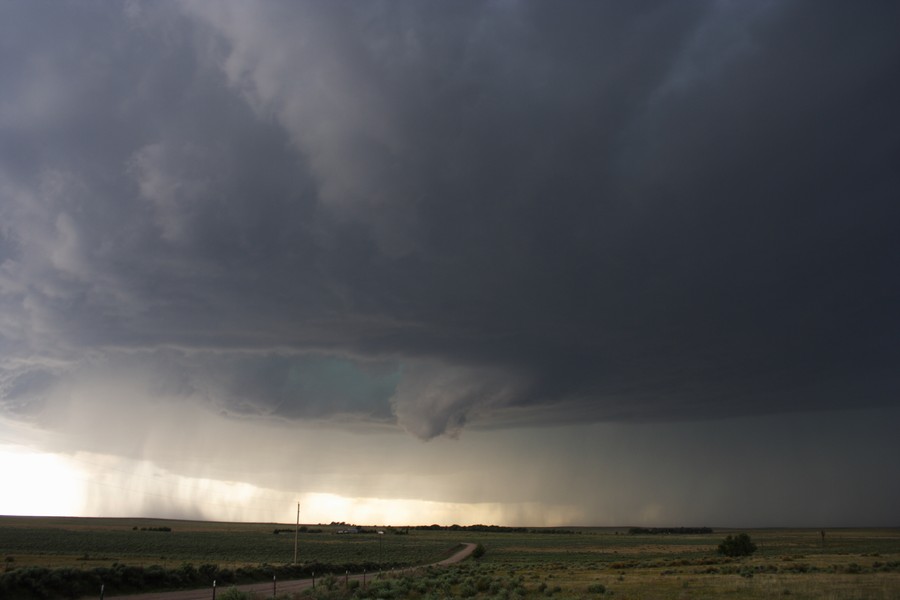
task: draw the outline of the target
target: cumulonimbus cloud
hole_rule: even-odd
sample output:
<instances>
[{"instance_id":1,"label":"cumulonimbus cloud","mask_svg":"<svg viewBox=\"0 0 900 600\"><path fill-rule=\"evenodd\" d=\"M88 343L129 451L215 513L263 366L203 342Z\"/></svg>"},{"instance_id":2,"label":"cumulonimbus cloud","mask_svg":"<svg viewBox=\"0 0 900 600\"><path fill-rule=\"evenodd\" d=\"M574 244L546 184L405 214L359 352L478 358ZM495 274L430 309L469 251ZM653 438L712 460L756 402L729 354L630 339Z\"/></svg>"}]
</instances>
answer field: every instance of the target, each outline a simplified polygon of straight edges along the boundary
<instances>
[{"instance_id":1,"label":"cumulonimbus cloud","mask_svg":"<svg viewBox=\"0 0 900 600\"><path fill-rule=\"evenodd\" d=\"M540 421L658 420L895 404L897 395L895 239L897 172L890 158L898 144L895 35L885 15L791 5L740 6L712 3L548 7L538 2L443 5L271 4L261 7L222 2L173 6L133 3L122 13L89 3L41 15L22 4L5 5L0 56L0 135L0 400L6 414L33 414L63 386L87 381L111 365L124 365L148 391L247 416L396 423L420 438L458 434L467 423L503 423L511 415L541 415Z\"/></svg>"}]
</instances>

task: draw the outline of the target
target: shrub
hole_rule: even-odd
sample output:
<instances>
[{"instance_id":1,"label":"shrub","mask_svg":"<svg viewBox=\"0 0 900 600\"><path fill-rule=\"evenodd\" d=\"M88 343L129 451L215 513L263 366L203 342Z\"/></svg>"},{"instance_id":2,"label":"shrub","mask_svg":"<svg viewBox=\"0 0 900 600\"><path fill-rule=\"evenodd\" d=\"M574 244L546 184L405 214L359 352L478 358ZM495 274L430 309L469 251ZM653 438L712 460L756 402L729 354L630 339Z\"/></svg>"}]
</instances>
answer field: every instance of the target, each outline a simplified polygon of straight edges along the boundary
<instances>
[{"instance_id":1,"label":"shrub","mask_svg":"<svg viewBox=\"0 0 900 600\"><path fill-rule=\"evenodd\" d=\"M251 594L247 592L240 591L235 587L231 587L218 597L222 600L250 600Z\"/></svg>"},{"instance_id":2,"label":"shrub","mask_svg":"<svg viewBox=\"0 0 900 600\"><path fill-rule=\"evenodd\" d=\"M332 574L328 574L322 581L323 584L328 591L333 591L337 585L337 581L336 577Z\"/></svg>"},{"instance_id":3,"label":"shrub","mask_svg":"<svg viewBox=\"0 0 900 600\"><path fill-rule=\"evenodd\" d=\"M751 540L750 536L746 533L741 533L735 536L728 535L723 542L718 545L718 552L730 557L747 556L751 555L756 551L757 547Z\"/></svg>"},{"instance_id":4,"label":"shrub","mask_svg":"<svg viewBox=\"0 0 900 600\"><path fill-rule=\"evenodd\" d=\"M481 558L485 553L486 550L485 550L484 546L480 543L479 542L474 550L472 555L476 560Z\"/></svg>"}]
</instances>

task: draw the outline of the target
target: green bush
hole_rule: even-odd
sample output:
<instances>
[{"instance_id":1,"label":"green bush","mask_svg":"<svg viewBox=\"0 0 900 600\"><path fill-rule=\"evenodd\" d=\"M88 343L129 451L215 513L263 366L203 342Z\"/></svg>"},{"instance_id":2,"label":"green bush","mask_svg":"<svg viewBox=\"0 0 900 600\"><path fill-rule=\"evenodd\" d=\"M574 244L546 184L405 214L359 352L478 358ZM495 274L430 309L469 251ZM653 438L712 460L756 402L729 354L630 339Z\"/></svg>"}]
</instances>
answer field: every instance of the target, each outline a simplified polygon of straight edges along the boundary
<instances>
[{"instance_id":1,"label":"green bush","mask_svg":"<svg viewBox=\"0 0 900 600\"><path fill-rule=\"evenodd\" d=\"M478 592L470 583L466 583L459 588L459 595L464 598L468 598L476 596Z\"/></svg>"},{"instance_id":2,"label":"green bush","mask_svg":"<svg viewBox=\"0 0 900 600\"><path fill-rule=\"evenodd\" d=\"M486 551L484 547L481 543L478 543L475 548L472 555L476 560L482 558Z\"/></svg>"},{"instance_id":3,"label":"green bush","mask_svg":"<svg viewBox=\"0 0 900 600\"><path fill-rule=\"evenodd\" d=\"M221 600L250 600L251 596L250 592L244 592L237 589L237 588L233 586L217 597Z\"/></svg>"},{"instance_id":4,"label":"green bush","mask_svg":"<svg viewBox=\"0 0 900 600\"><path fill-rule=\"evenodd\" d=\"M328 574L322 581L323 584L328 591L331 591L335 589L337 585L337 581L336 577L332 574Z\"/></svg>"},{"instance_id":5,"label":"green bush","mask_svg":"<svg viewBox=\"0 0 900 600\"><path fill-rule=\"evenodd\" d=\"M748 556L752 554L756 551L757 547L751 540L750 536L746 533L741 533L736 536L728 535L723 542L718 545L718 553L731 557Z\"/></svg>"}]
</instances>

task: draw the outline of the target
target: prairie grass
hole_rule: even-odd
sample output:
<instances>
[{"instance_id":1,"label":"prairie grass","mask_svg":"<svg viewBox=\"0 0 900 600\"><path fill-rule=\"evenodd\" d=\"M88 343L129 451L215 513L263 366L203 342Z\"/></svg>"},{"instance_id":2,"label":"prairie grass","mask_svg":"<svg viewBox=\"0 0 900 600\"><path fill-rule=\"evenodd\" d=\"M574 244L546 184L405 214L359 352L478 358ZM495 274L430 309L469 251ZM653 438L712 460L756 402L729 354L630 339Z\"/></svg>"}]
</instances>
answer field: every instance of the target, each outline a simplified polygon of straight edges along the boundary
<instances>
[{"instance_id":1,"label":"prairie grass","mask_svg":"<svg viewBox=\"0 0 900 600\"><path fill-rule=\"evenodd\" d=\"M176 567L184 563L209 563L234 568L265 563L280 564L293 562L294 535L285 533L273 534L280 526L269 523L221 523L167 520L0 517L0 554L13 557L15 566L91 568L100 565L107 566L113 562L126 565ZM339 527L321 526L322 533L299 535L298 562L314 562L332 564L359 564L374 563L392 566L403 566L434 562L447 557L450 549L456 545L451 536L405 536L367 534L337 535ZM150 527L169 527L170 532L141 530Z\"/></svg>"},{"instance_id":2,"label":"prairie grass","mask_svg":"<svg viewBox=\"0 0 900 600\"><path fill-rule=\"evenodd\" d=\"M660 535L629 535L625 529L579 528L566 533L410 530L408 535L338 535L335 528L321 526L322 533L299 535L299 563L376 565L365 584L324 577L316 588L280 600L433 600L468 597L480 600L578 600L635 599L658 600L719 598L750 600L767 598L845 600L883 600L900 598L900 529L828 529L824 542L818 530L780 529L747 531L759 548L751 557L730 558L717 554L716 547L731 530L718 530L710 534ZM200 570L237 569L245 565L286 565L292 560L294 535L273 533L276 525L106 519L33 519L0 517L0 557L6 573L31 567L92 569L116 564L177 570L187 563L201 564ZM416 575L389 571L393 567L432 563L446 557L461 542L479 542L486 549L482 558L451 567L420 569ZM140 531L141 527L170 527L172 532Z\"/></svg>"}]
</instances>

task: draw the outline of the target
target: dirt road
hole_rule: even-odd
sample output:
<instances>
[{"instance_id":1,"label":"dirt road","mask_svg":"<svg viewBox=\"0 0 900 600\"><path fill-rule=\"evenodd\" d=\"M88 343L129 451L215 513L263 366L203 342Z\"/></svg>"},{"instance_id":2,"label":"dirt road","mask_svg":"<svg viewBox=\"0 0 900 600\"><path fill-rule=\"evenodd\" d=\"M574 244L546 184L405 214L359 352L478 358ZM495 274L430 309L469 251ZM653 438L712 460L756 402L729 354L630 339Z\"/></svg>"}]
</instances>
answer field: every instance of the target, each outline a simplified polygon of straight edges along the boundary
<instances>
[{"instance_id":1,"label":"dirt road","mask_svg":"<svg viewBox=\"0 0 900 600\"><path fill-rule=\"evenodd\" d=\"M213 596L212 587L206 588L168 592L158 592L119 596L106 596L105 599L120 598L130 600L211 600ZM313 579L300 579L302 580L279 581L274 582L274 590L277 594L297 592L313 586ZM445 566L459 562L469 557L475 551L476 543L465 543L463 548L450 557L431 566ZM273 592L273 582L239 585L237 589L266 596L271 596ZM367 581L373 580L377 573L367 574L350 574L337 578L342 584L344 580L355 580L362 581L365 577ZM399 572L414 571L425 566L419 566L400 570ZM221 586L217 592L221 593L233 586ZM81 600L90 600L96 597L86 597ZM319 577L319 582L323 579Z\"/></svg>"}]
</instances>

